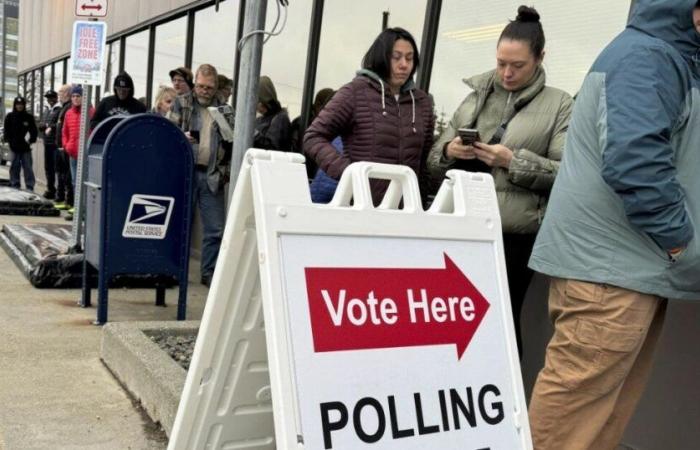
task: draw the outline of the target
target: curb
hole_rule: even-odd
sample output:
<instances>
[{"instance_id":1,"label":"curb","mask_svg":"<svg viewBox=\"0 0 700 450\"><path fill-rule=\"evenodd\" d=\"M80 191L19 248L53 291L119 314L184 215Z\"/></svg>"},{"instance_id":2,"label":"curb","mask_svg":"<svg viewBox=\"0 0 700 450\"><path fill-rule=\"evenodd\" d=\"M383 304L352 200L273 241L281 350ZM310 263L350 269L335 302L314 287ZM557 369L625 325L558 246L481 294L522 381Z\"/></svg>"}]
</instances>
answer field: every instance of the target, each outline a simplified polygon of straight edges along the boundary
<instances>
[{"instance_id":1,"label":"curb","mask_svg":"<svg viewBox=\"0 0 700 450\"><path fill-rule=\"evenodd\" d=\"M140 401L143 408L154 422L160 423L169 438L171 433L180 399L184 386L187 372L153 341L146 334L155 333L176 335L181 334L196 334L199 327L199 321L185 321L183 322L138 322L108 323L103 328L101 348L101 359L132 396Z\"/></svg>"}]
</instances>

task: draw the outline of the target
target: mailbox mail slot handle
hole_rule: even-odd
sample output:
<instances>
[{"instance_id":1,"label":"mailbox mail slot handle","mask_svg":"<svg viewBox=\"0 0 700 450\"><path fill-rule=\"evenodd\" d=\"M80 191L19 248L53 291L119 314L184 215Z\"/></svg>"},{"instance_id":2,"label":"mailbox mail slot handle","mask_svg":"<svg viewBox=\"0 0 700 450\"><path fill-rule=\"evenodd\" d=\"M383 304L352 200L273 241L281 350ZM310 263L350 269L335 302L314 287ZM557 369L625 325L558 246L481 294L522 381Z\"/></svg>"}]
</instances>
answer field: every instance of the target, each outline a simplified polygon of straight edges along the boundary
<instances>
[{"instance_id":1,"label":"mailbox mail slot handle","mask_svg":"<svg viewBox=\"0 0 700 450\"><path fill-rule=\"evenodd\" d=\"M101 190L101 186L97 184L91 182L85 181L84 180L84 185L88 187L96 189Z\"/></svg>"}]
</instances>

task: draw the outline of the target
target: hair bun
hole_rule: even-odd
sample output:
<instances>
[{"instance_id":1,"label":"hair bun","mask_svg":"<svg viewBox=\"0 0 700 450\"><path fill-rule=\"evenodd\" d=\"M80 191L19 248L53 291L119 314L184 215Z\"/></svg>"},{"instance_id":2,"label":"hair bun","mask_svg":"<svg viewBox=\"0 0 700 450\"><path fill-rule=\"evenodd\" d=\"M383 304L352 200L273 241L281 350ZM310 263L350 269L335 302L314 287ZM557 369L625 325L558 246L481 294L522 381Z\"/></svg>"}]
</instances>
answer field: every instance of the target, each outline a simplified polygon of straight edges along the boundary
<instances>
[{"instance_id":1,"label":"hair bun","mask_svg":"<svg viewBox=\"0 0 700 450\"><path fill-rule=\"evenodd\" d=\"M515 21L522 22L540 22L540 16L538 12L532 7L527 6L523 5L518 8L518 14Z\"/></svg>"}]
</instances>

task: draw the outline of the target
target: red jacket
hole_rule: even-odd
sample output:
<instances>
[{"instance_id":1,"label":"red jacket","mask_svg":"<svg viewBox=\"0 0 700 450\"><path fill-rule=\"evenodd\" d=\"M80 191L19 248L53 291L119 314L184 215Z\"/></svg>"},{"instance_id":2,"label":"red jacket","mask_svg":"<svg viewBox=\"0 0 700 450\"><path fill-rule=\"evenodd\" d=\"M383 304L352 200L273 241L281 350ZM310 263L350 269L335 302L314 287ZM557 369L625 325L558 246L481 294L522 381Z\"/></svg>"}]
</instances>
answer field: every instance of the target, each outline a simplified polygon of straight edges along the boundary
<instances>
[{"instance_id":1,"label":"red jacket","mask_svg":"<svg viewBox=\"0 0 700 450\"><path fill-rule=\"evenodd\" d=\"M71 106L69 110L66 112L62 129L62 146L71 158L77 159L78 155L80 132L80 121L81 107ZM89 110L89 115L91 119L94 115L95 109L91 106Z\"/></svg>"},{"instance_id":2,"label":"red jacket","mask_svg":"<svg viewBox=\"0 0 700 450\"><path fill-rule=\"evenodd\" d=\"M338 179L344 170L351 162L364 161L406 165L412 168L421 179L421 185L425 186L427 176L426 159L433 142L434 115L431 100L425 92L411 87L404 87L397 101L386 84L382 82L372 73L361 71L359 76L338 91L305 132L303 147L305 154L316 161L319 167L332 177ZM388 183L373 183L372 190L375 204L383 195ZM330 143L338 136L342 137L344 152L340 155Z\"/></svg>"}]
</instances>

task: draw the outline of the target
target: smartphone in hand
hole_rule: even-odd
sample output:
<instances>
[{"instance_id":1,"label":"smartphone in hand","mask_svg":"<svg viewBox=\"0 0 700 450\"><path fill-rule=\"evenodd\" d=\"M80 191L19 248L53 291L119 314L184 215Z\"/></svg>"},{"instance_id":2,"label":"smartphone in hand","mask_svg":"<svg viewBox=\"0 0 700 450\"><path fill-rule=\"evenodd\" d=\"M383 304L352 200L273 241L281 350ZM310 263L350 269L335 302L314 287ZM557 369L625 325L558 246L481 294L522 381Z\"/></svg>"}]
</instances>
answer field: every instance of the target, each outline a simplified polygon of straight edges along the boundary
<instances>
[{"instance_id":1,"label":"smartphone in hand","mask_svg":"<svg viewBox=\"0 0 700 450\"><path fill-rule=\"evenodd\" d=\"M481 140L478 129L463 128L459 128L457 131L462 141L463 145L473 145L474 142L480 142Z\"/></svg>"},{"instance_id":2,"label":"smartphone in hand","mask_svg":"<svg viewBox=\"0 0 700 450\"><path fill-rule=\"evenodd\" d=\"M198 130L191 130L190 129L189 134L194 141L198 143L200 142L200 131Z\"/></svg>"}]
</instances>

